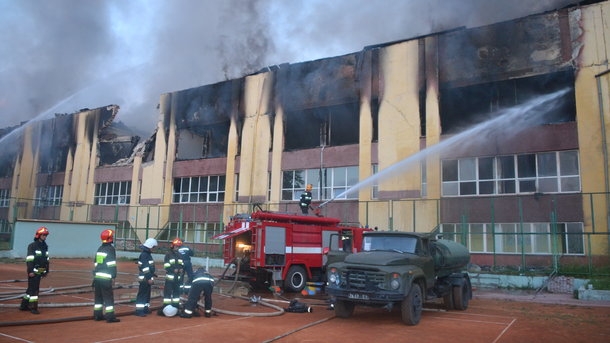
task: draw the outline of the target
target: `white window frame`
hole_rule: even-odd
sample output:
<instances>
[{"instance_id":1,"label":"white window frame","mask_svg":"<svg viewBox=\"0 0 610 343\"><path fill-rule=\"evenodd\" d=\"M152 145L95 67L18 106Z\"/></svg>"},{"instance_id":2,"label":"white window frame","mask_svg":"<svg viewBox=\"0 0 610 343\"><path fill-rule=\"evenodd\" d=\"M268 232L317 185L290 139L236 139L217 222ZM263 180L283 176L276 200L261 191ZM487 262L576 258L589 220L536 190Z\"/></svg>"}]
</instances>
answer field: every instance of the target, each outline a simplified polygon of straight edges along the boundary
<instances>
[{"instance_id":1,"label":"white window frame","mask_svg":"<svg viewBox=\"0 0 610 343\"><path fill-rule=\"evenodd\" d=\"M488 157L474 157L458 159L443 160L441 180L443 197L481 196L512 194L557 193L575 193L581 191L578 151L574 150L562 151ZM493 179L481 177L481 160L493 158L492 169ZM533 175L523 175L523 171L533 171ZM504 162L510 162L509 168L503 167ZM446 171L451 171L452 176L444 175ZM526 161L531 161L533 165L525 164ZM543 163L546 161L554 161L551 163ZM454 162L453 166L447 165ZM494 190L489 191L490 187Z\"/></svg>"},{"instance_id":2,"label":"white window frame","mask_svg":"<svg viewBox=\"0 0 610 343\"><path fill-rule=\"evenodd\" d=\"M62 201L63 197L63 185L55 185L49 186L36 187L36 191L35 202L34 207L44 207L61 206Z\"/></svg>"},{"instance_id":3,"label":"white window frame","mask_svg":"<svg viewBox=\"0 0 610 343\"><path fill-rule=\"evenodd\" d=\"M225 199L226 180L224 175L211 175L207 176L199 176L175 178L174 182L172 198L172 203L222 203Z\"/></svg>"},{"instance_id":4,"label":"white window frame","mask_svg":"<svg viewBox=\"0 0 610 343\"><path fill-rule=\"evenodd\" d=\"M289 170L283 171L281 195L281 201L291 200L296 201L300 199L300 195L304 192L306 184L312 184L312 199L317 201L334 199L339 200L358 199L358 192L354 190L342 195L342 193L358 183L358 166L346 166L344 167L325 168L321 169ZM290 184L286 184L285 180L289 180ZM319 176L321 171L322 177Z\"/></svg>"},{"instance_id":5,"label":"white window frame","mask_svg":"<svg viewBox=\"0 0 610 343\"><path fill-rule=\"evenodd\" d=\"M116 182L98 183L95 186L94 205L129 205L131 198L131 181L120 181Z\"/></svg>"}]
</instances>

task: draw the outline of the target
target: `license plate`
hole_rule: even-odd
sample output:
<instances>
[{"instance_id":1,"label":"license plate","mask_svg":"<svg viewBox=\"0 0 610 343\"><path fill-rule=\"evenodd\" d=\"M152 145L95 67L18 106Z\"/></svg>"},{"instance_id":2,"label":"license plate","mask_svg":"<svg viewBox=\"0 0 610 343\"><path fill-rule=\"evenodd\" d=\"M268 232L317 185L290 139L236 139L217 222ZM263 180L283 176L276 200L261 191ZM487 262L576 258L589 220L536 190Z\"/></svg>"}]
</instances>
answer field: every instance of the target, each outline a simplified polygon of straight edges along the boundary
<instances>
[{"instance_id":1,"label":"license plate","mask_svg":"<svg viewBox=\"0 0 610 343\"><path fill-rule=\"evenodd\" d=\"M369 299L369 296L365 294L353 293L349 293L348 296L349 299L367 300Z\"/></svg>"}]
</instances>

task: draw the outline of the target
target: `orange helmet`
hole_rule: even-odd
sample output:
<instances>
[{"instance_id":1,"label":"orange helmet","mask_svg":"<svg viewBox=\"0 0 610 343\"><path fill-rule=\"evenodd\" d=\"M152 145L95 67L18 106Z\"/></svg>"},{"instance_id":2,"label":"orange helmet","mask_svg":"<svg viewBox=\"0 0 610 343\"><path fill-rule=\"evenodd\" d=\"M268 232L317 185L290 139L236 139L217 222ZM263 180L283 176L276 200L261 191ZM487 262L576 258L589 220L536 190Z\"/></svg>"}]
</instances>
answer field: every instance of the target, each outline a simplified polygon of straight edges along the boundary
<instances>
[{"instance_id":1,"label":"orange helmet","mask_svg":"<svg viewBox=\"0 0 610 343\"><path fill-rule=\"evenodd\" d=\"M40 227L35 233L35 238L37 239L41 237L43 235L49 235L49 232L47 228L43 226L44 227Z\"/></svg>"},{"instance_id":2,"label":"orange helmet","mask_svg":"<svg viewBox=\"0 0 610 343\"><path fill-rule=\"evenodd\" d=\"M112 243L113 241L114 231L111 229L107 229L103 231L102 232L100 237L101 237L102 244L103 243Z\"/></svg>"},{"instance_id":3,"label":"orange helmet","mask_svg":"<svg viewBox=\"0 0 610 343\"><path fill-rule=\"evenodd\" d=\"M171 243L171 248L175 247L179 247L182 246L183 243L181 239L179 238L175 238Z\"/></svg>"}]
</instances>

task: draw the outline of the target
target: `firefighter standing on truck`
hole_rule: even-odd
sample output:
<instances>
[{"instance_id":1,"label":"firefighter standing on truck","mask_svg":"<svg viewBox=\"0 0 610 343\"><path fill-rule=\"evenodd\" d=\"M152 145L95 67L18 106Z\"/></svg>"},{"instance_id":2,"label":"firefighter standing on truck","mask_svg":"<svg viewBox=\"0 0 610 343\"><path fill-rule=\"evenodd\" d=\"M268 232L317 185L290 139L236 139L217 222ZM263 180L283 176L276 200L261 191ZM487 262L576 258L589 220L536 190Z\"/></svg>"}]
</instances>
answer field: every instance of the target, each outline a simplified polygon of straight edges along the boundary
<instances>
[{"instance_id":1,"label":"firefighter standing on truck","mask_svg":"<svg viewBox=\"0 0 610 343\"><path fill-rule=\"evenodd\" d=\"M102 232L100 236L102 244L97 250L94 261L94 310L93 312L95 321L101 321L105 319L108 323L120 322L120 319L116 318L114 306L113 284L117 274L116 252L114 247L112 246L114 233L113 229L107 229Z\"/></svg>"},{"instance_id":2,"label":"firefighter standing on truck","mask_svg":"<svg viewBox=\"0 0 610 343\"><path fill-rule=\"evenodd\" d=\"M34 314L39 314L38 307L38 300L41 278L48 275L50 263L49 261L48 246L46 243L46 239L49 234L47 227L41 227L35 232L34 241L28 245L27 250L26 262L28 278L28 286L20 306L20 310L25 311L30 311Z\"/></svg>"},{"instance_id":3,"label":"firefighter standing on truck","mask_svg":"<svg viewBox=\"0 0 610 343\"><path fill-rule=\"evenodd\" d=\"M191 284L191 288L189 292L188 299L180 316L183 318L190 318L193 316L198 316L198 312L196 310L198 301L199 301L202 291L204 295L204 305L205 311L204 313L205 317L211 317L212 309L212 295L214 284L214 279L211 274L209 274L205 268L201 267L195 272L193 281Z\"/></svg>"},{"instance_id":4,"label":"firefighter standing on truck","mask_svg":"<svg viewBox=\"0 0 610 343\"><path fill-rule=\"evenodd\" d=\"M166 272L163 294L163 308L158 310L157 314L161 316L165 316L163 309L167 306L171 306L175 307L176 311L178 310L180 301L180 288L182 281L181 281L183 269L183 263L182 256L178 250L182 245L182 240L179 238L175 238L170 245L170 249L166 254L164 258L164 268Z\"/></svg>"},{"instance_id":5,"label":"firefighter standing on truck","mask_svg":"<svg viewBox=\"0 0 610 343\"><path fill-rule=\"evenodd\" d=\"M299 205L301 209L303 214L308 214L308 211L310 207L311 209L312 193L312 185L307 183L305 191L301 194L300 199Z\"/></svg>"},{"instance_id":6,"label":"firefighter standing on truck","mask_svg":"<svg viewBox=\"0 0 610 343\"><path fill-rule=\"evenodd\" d=\"M158 245L157 240L153 238L149 238L140 246L142 250L139 256L137 264L138 263L139 274L138 276L139 286L136 298L136 308L135 315L138 316L143 317L150 313L151 286L154 282L154 277L156 277L155 271L156 271L152 254L152 249Z\"/></svg>"}]
</instances>

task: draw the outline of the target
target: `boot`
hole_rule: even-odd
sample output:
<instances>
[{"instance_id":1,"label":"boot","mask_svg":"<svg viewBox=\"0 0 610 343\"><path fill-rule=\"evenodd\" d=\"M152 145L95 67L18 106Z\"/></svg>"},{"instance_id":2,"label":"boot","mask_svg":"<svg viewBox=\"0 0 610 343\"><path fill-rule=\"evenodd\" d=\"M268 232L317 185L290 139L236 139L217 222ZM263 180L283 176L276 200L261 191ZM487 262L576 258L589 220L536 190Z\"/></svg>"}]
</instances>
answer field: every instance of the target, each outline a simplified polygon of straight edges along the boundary
<instances>
[{"instance_id":1,"label":"boot","mask_svg":"<svg viewBox=\"0 0 610 343\"><path fill-rule=\"evenodd\" d=\"M105 320L105 316L104 318L102 311L99 311L97 310L93 312L94 320L97 321L101 321Z\"/></svg>"},{"instance_id":2,"label":"boot","mask_svg":"<svg viewBox=\"0 0 610 343\"><path fill-rule=\"evenodd\" d=\"M211 310L205 310L204 316L207 318L210 318L211 316Z\"/></svg>"},{"instance_id":3,"label":"boot","mask_svg":"<svg viewBox=\"0 0 610 343\"><path fill-rule=\"evenodd\" d=\"M40 314L40 312L38 310L38 302L31 302L29 306L32 314Z\"/></svg>"},{"instance_id":4,"label":"boot","mask_svg":"<svg viewBox=\"0 0 610 343\"><path fill-rule=\"evenodd\" d=\"M30 311L29 304L29 303L28 299L24 298L23 297L19 309L22 311Z\"/></svg>"},{"instance_id":5,"label":"boot","mask_svg":"<svg viewBox=\"0 0 610 343\"><path fill-rule=\"evenodd\" d=\"M146 314L145 310L136 310L135 313L136 316L142 317L146 317L147 314Z\"/></svg>"},{"instance_id":6,"label":"boot","mask_svg":"<svg viewBox=\"0 0 610 343\"><path fill-rule=\"evenodd\" d=\"M120 319L116 318L115 313L113 312L109 313L106 313L106 319L107 323L111 323L120 322Z\"/></svg>"}]
</instances>

